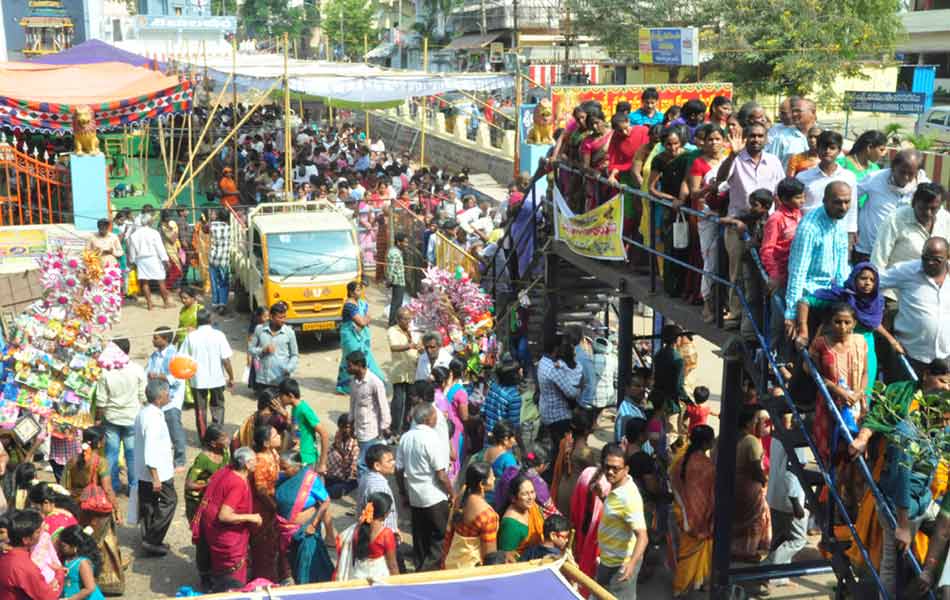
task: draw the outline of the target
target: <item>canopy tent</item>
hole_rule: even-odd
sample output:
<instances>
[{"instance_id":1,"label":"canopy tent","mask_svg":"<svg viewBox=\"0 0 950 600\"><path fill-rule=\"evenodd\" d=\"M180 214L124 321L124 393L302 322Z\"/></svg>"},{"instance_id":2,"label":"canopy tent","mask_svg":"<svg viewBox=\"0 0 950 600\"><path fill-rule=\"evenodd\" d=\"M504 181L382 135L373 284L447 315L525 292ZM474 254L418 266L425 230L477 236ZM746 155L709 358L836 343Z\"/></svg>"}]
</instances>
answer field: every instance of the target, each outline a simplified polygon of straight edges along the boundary
<instances>
[{"instance_id":1,"label":"canopy tent","mask_svg":"<svg viewBox=\"0 0 950 600\"><path fill-rule=\"evenodd\" d=\"M513 598L543 598L547 600L582 600L580 596L559 572L560 561L538 565L533 562L525 563L393 576L369 585L365 580L274 588L269 591L216 594L205 596L210 600L436 600L448 598L470 598L474 600L509 600Z\"/></svg>"},{"instance_id":2,"label":"canopy tent","mask_svg":"<svg viewBox=\"0 0 950 600\"><path fill-rule=\"evenodd\" d=\"M0 64L0 126L59 134L72 132L72 111L79 106L90 106L95 113L96 127L101 130L139 124L158 117L191 111L194 91L191 82L179 80L151 70L122 63L110 62L87 65L52 65L10 62Z\"/></svg>"},{"instance_id":3,"label":"canopy tent","mask_svg":"<svg viewBox=\"0 0 950 600\"><path fill-rule=\"evenodd\" d=\"M330 105L348 108L384 108L396 106L411 97L435 95L454 90L488 90L513 86L513 77L507 74L487 73L432 73L386 69L363 63L346 63L289 59L287 70L292 91L323 99ZM236 83L239 89L257 88L265 89L284 76L283 56L271 54L240 54L237 59ZM232 73L232 59L219 58L208 60L209 76L220 84ZM194 66L200 69L206 65L193 62Z\"/></svg>"},{"instance_id":4,"label":"canopy tent","mask_svg":"<svg viewBox=\"0 0 950 600\"><path fill-rule=\"evenodd\" d=\"M149 67L154 61L144 56L123 50L110 44L95 39L91 39L58 53L45 56L36 59L30 62L52 65L78 65L111 62L123 63L137 67Z\"/></svg>"}]
</instances>

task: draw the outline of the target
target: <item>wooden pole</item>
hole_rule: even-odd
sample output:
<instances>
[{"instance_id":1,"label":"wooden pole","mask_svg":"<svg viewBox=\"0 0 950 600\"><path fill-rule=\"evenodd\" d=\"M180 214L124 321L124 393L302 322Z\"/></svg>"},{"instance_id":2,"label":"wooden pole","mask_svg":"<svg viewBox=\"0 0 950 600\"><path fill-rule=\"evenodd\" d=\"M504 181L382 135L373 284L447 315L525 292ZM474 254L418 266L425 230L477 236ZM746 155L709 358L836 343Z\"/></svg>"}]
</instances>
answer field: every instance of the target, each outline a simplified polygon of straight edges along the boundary
<instances>
[{"instance_id":1,"label":"wooden pole","mask_svg":"<svg viewBox=\"0 0 950 600\"><path fill-rule=\"evenodd\" d=\"M237 73L237 44L236 35L232 37L232 77L235 81L232 81L232 111L231 124L237 123L238 98L236 81ZM234 136L232 144L232 163L233 175L236 186L239 186L240 179L238 176L239 157L238 156L239 145L237 136Z\"/></svg>"},{"instance_id":2,"label":"wooden pole","mask_svg":"<svg viewBox=\"0 0 950 600\"><path fill-rule=\"evenodd\" d=\"M369 108L364 106L365 129L366 135L367 144L371 144L372 142L370 135L370 125ZM364 33L364 63L368 52L368 34Z\"/></svg>"},{"instance_id":3,"label":"wooden pole","mask_svg":"<svg viewBox=\"0 0 950 600\"><path fill-rule=\"evenodd\" d=\"M164 208L171 206L177 196L181 193L182 189L190 183L216 156L220 151L236 134L240 128L265 102L270 100L270 96L278 86L279 82L274 82L261 97L235 125L233 129L225 136L198 167L194 169L191 175L184 183L182 187L174 192L165 203Z\"/></svg>"},{"instance_id":4,"label":"wooden pole","mask_svg":"<svg viewBox=\"0 0 950 600\"><path fill-rule=\"evenodd\" d=\"M427 119L427 109L428 97L424 96L422 97L421 126L420 167L425 167L425 162L426 137ZM428 38L424 36L423 43L423 71L428 73Z\"/></svg>"},{"instance_id":5,"label":"wooden pole","mask_svg":"<svg viewBox=\"0 0 950 600\"><path fill-rule=\"evenodd\" d=\"M150 123L146 123L144 130L144 136L141 143L143 174L143 194L147 194L148 188L148 151L150 144Z\"/></svg>"},{"instance_id":6,"label":"wooden pole","mask_svg":"<svg viewBox=\"0 0 950 600\"><path fill-rule=\"evenodd\" d=\"M561 569L565 574L574 579L589 589L594 596L600 600L616 600L615 596L599 584L585 573L572 562L566 559L561 565Z\"/></svg>"},{"instance_id":7,"label":"wooden pole","mask_svg":"<svg viewBox=\"0 0 950 600\"><path fill-rule=\"evenodd\" d=\"M169 171L169 165L165 143L164 127L161 118L158 119L159 140L160 148L165 171L166 187L166 195L170 188L170 181L171 179Z\"/></svg>"},{"instance_id":8,"label":"wooden pole","mask_svg":"<svg viewBox=\"0 0 950 600\"><path fill-rule=\"evenodd\" d=\"M189 113L187 121L188 149L189 158L187 167L189 171L193 166L193 160L194 156L192 135L193 131L192 122L192 113ZM191 222L193 226L195 224L196 204L195 186L193 182L189 187L190 189L191 215ZM187 266L185 269L187 276Z\"/></svg>"},{"instance_id":9,"label":"wooden pole","mask_svg":"<svg viewBox=\"0 0 950 600\"><path fill-rule=\"evenodd\" d=\"M290 99L289 72L289 35L286 31L283 36L283 54L284 76L283 80L284 88L284 132L285 136L284 145L284 190L285 196L284 201L289 201L293 198L292 191L292 144L291 117L290 112L291 108Z\"/></svg>"},{"instance_id":10,"label":"wooden pole","mask_svg":"<svg viewBox=\"0 0 950 600\"><path fill-rule=\"evenodd\" d=\"M520 171L521 120L522 90L522 86L520 56L517 52L519 47L519 33L515 31L514 49L516 53L515 56L515 79L514 83L515 103L515 127L514 129L515 137L513 163L514 173L514 179L518 178Z\"/></svg>"},{"instance_id":11,"label":"wooden pole","mask_svg":"<svg viewBox=\"0 0 950 600\"><path fill-rule=\"evenodd\" d=\"M303 122L304 111L303 98L302 92L298 98L298 104L299 112L298 116L301 120L301 123L303 123L305 127L307 124ZM298 42L295 38L294 43L294 56L295 60L299 58L298 51Z\"/></svg>"},{"instance_id":12,"label":"wooden pole","mask_svg":"<svg viewBox=\"0 0 950 600\"><path fill-rule=\"evenodd\" d=\"M191 170L195 156L203 141L213 121L219 106L227 89L228 84L232 82L232 76L229 76L220 92L214 105L211 110L204 126L194 147L194 152L190 147L188 164L182 174L176 186L176 190L180 187L182 182Z\"/></svg>"}]
</instances>

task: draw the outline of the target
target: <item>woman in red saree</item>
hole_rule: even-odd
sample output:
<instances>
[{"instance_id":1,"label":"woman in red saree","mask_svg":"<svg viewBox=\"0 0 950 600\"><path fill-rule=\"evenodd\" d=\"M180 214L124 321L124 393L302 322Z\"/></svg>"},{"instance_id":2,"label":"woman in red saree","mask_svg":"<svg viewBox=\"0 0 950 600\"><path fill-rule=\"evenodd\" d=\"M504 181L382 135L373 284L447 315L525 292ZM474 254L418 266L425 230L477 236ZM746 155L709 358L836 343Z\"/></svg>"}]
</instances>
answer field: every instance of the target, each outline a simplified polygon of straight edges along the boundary
<instances>
[{"instance_id":1,"label":"woman in red saree","mask_svg":"<svg viewBox=\"0 0 950 600\"><path fill-rule=\"evenodd\" d=\"M278 451L281 446L282 439L276 428L267 423L254 427L253 438L253 445L256 452L256 465L251 479L254 497L254 511L261 516L262 526L255 529L250 535L252 565L251 580L262 578L277 583L287 582L290 578L289 564L280 549L280 534L276 522L276 507L275 494L279 471L279 456Z\"/></svg>"},{"instance_id":2,"label":"woman in red saree","mask_svg":"<svg viewBox=\"0 0 950 600\"><path fill-rule=\"evenodd\" d=\"M243 446L235 452L228 466L217 471L209 480L204 497L192 524L193 541L198 547L198 552L206 551L210 559L211 569L211 585L215 591L226 591L242 587L247 581L248 546L251 528L263 524L260 515L253 513L253 496L248 478L256 466L256 455L252 449Z\"/></svg>"},{"instance_id":3,"label":"woman in red saree","mask_svg":"<svg viewBox=\"0 0 950 600\"><path fill-rule=\"evenodd\" d=\"M600 498L600 494L594 492L598 485L605 496L610 490L610 485L598 468L592 466L583 470L577 480L575 490L571 499L570 520L575 531L573 554L579 567L584 573L593 578L596 574L599 552L597 533L603 511L603 503ZM581 586L580 593L586 597L590 592Z\"/></svg>"},{"instance_id":4,"label":"woman in red saree","mask_svg":"<svg viewBox=\"0 0 950 600\"><path fill-rule=\"evenodd\" d=\"M715 438L714 430L706 425L698 425L690 432L690 444L682 458L674 462L668 473L674 497L673 513L678 527L678 547L676 557L676 566L672 586L674 597L683 597L692 590L697 590L705 585L711 574L715 471L715 467L707 452L712 448Z\"/></svg>"},{"instance_id":5,"label":"woman in red saree","mask_svg":"<svg viewBox=\"0 0 950 600\"><path fill-rule=\"evenodd\" d=\"M605 116L601 110L593 110L587 117L587 122L592 132L581 142L579 150L582 168L600 177L606 177L609 161L607 152L613 132ZM610 199L615 192L613 188L592 180L587 180L585 184L587 193L585 211L589 211Z\"/></svg>"}]
</instances>

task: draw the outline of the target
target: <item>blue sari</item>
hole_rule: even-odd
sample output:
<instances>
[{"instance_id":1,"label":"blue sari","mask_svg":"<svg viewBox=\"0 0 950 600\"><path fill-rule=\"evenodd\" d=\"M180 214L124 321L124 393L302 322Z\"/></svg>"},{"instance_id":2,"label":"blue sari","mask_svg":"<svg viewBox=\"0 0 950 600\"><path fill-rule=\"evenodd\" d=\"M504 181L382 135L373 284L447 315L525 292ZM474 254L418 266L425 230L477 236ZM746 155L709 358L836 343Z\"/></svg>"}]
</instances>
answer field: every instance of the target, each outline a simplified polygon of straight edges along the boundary
<instances>
[{"instance_id":1,"label":"blue sari","mask_svg":"<svg viewBox=\"0 0 950 600\"><path fill-rule=\"evenodd\" d=\"M348 393L350 385L350 375L347 371L346 357L351 353L358 350L363 352L366 357L368 369L383 381L387 379L377 364L371 351L371 334L369 326L360 328L353 319L354 316L368 316L368 303L364 300L360 299L357 304L348 301L344 304L340 329L341 360L338 371L336 390L341 393Z\"/></svg>"},{"instance_id":2,"label":"blue sari","mask_svg":"<svg viewBox=\"0 0 950 600\"><path fill-rule=\"evenodd\" d=\"M301 525L294 533L290 545L290 561L292 574L295 582L301 584L331 581L335 569L324 543L319 521L310 523ZM308 468L304 468L293 477L285 481L277 487L275 495L278 515L291 523L301 511L314 507L318 508L323 502L327 502L329 497L322 480L315 472ZM314 533L309 534L305 531L310 524L316 525Z\"/></svg>"}]
</instances>

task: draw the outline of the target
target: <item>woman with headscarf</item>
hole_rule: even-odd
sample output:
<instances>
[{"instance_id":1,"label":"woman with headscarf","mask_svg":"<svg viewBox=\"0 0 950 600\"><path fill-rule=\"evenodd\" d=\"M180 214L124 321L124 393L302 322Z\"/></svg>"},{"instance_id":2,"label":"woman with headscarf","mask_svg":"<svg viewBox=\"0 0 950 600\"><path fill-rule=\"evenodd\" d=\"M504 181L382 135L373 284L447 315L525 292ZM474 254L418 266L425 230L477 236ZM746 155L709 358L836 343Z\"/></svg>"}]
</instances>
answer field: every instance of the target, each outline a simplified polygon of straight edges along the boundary
<instances>
[{"instance_id":1,"label":"woman with headscarf","mask_svg":"<svg viewBox=\"0 0 950 600\"><path fill-rule=\"evenodd\" d=\"M805 295L798 305L798 331L797 336L802 346L806 346L810 339L809 316L811 310L826 312L834 303L845 302L853 308L857 317L854 333L863 336L867 344L867 386L866 391L869 395L877 378L878 366L874 338L875 333L883 337L897 353L904 353L901 345L882 324L884 312L884 299L879 287L879 274L877 268L869 262L860 262L854 266L843 287L834 284L829 288L817 290L811 294Z\"/></svg>"}]
</instances>

